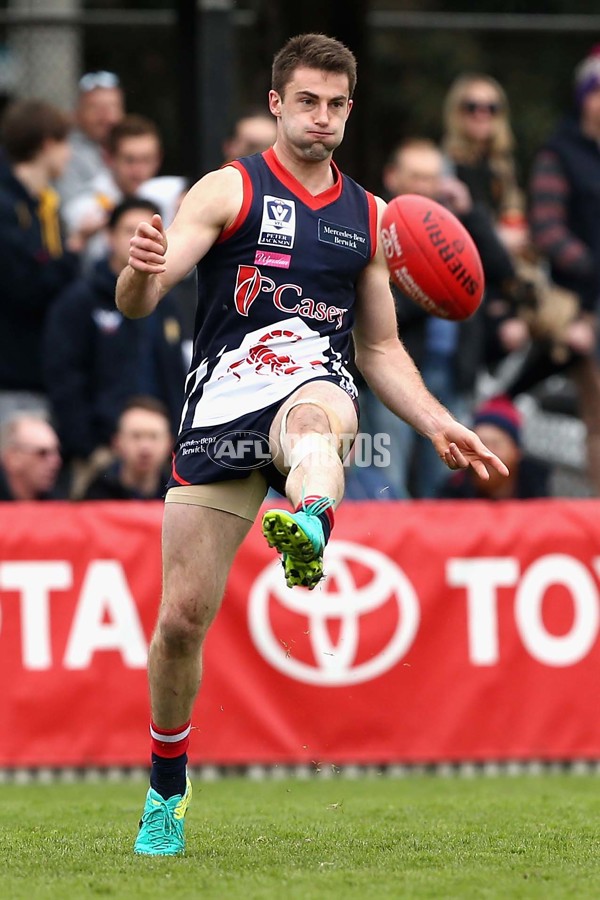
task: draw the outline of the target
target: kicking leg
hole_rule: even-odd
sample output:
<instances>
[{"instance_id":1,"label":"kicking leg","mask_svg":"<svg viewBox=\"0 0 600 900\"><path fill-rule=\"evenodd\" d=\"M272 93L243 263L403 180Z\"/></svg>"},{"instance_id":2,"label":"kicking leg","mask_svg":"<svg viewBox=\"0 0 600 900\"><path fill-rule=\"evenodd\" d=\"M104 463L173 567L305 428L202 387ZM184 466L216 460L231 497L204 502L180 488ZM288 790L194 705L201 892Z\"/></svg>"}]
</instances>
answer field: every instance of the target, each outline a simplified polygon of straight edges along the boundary
<instances>
[{"instance_id":1,"label":"kicking leg","mask_svg":"<svg viewBox=\"0 0 600 900\"><path fill-rule=\"evenodd\" d=\"M342 458L349 450L357 430L357 416L353 403L342 389L329 382L314 382L301 388L287 400L273 422L271 436L281 449L274 463L287 475L286 493L296 511L270 510L263 518L263 532L269 544L281 553L288 586L300 585L313 589L323 576L323 552L333 525L333 511L343 497L344 479Z\"/></svg>"}]
</instances>

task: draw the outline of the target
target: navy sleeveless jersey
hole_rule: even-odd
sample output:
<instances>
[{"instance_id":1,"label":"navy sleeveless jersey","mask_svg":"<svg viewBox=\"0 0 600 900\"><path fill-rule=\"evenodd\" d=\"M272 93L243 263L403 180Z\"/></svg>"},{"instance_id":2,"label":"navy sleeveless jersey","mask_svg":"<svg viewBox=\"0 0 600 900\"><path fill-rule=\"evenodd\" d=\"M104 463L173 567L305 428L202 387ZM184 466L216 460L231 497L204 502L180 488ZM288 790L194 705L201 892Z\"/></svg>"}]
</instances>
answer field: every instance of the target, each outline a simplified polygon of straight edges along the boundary
<instances>
[{"instance_id":1,"label":"navy sleeveless jersey","mask_svg":"<svg viewBox=\"0 0 600 900\"><path fill-rule=\"evenodd\" d=\"M354 398L357 390L347 369L350 333L354 323L355 282L376 250L377 216L375 198L334 166L335 185L314 198L279 162L273 150L231 163L243 174L243 205L235 221L198 264L198 309L193 358L187 380L181 432L231 421L247 413L265 408L286 398L304 382L321 377L335 380Z\"/></svg>"}]
</instances>

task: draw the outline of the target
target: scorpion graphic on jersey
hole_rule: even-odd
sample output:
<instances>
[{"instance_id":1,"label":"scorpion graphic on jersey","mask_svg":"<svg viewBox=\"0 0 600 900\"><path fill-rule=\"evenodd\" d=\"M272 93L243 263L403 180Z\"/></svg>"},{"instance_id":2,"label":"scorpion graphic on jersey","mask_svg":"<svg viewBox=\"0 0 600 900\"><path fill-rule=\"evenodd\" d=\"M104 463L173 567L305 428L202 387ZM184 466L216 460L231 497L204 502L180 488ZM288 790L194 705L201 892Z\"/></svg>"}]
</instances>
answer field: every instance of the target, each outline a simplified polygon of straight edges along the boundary
<instances>
[{"instance_id":1,"label":"scorpion graphic on jersey","mask_svg":"<svg viewBox=\"0 0 600 900\"><path fill-rule=\"evenodd\" d=\"M279 355L266 344L274 338L284 338L291 342L302 340L302 336L288 330L276 329L266 333L259 338L258 342L250 348L245 358L229 365L228 371L237 378L241 379L241 374L235 370L240 366L246 364L252 367L257 373L267 375L271 374L280 375L290 375L304 367L299 364L289 355ZM323 365L321 360L311 360L308 365L316 367Z\"/></svg>"}]
</instances>

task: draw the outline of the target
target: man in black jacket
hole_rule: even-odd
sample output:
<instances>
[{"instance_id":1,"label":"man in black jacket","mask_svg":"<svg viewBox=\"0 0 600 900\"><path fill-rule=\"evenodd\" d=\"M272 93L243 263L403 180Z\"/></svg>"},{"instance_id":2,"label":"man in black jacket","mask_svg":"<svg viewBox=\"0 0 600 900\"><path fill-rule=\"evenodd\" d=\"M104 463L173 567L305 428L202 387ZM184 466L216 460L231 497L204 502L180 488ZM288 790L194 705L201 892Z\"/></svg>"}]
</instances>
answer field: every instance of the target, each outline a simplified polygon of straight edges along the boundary
<instances>
[{"instance_id":1,"label":"man in black jacket","mask_svg":"<svg viewBox=\"0 0 600 900\"><path fill-rule=\"evenodd\" d=\"M62 174L70 155L68 117L62 112L44 101L17 101L9 106L3 116L0 136L3 147L3 159L0 165L0 420L18 409L38 409L47 405L42 376L41 353L42 334L47 313L58 293L78 275L78 259L76 252L84 245L79 235L74 235L66 249L63 243L59 219L59 197L49 184Z\"/></svg>"},{"instance_id":2,"label":"man in black jacket","mask_svg":"<svg viewBox=\"0 0 600 900\"><path fill-rule=\"evenodd\" d=\"M140 396L131 398L120 415L112 444L113 458L109 464L101 469L91 481L82 498L86 500L124 500L135 499L150 500L163 498L171 471L170 461L173 448L173 438L167 408L154 397Z\"/></svg>"},{"instance_id":3,"label":"man in black jacket","mask_svg":"<svg viewBox=\"0 0 600 900\"><path fill-rule=\"evenodd\" d=\"M117 206L111 215L108 228L111 255L97 263L91 274L79 278L57 300L48 318L44 341L44 372L54 420L67 462L76 462L75 470L82 469L81 464L106 454L122 411L132 396L141 394L154 396L167 406L173 433L177 430L181 410L185 374L179 314L171 298L167 297L153 315L143 319L127 319L115 307L115 290L118 275L128 261L130 239L141 219L157 212L157 207L149 201L130 197Z\"/></svg>"},{"instance_id":4,"label":"man in black jacket","mask_svg":"<svg viewBox=\"0 0 600 900\"><path fill-rule=\"evenodd\" d=\"M518 378L509 388L511 395L517 396L561 369L566 370L576 385L579 413L586 426L588 474L595 494L600 496L600 368L597 339L599 326L600 278L600 44L575 69L575 115L566 115L533 160L530 184L530 216L532 237L539 252L547 258L554 281L575 294L579 301L579 310L564 330L565 359L559 364L553 359L547 341L535 341Z\"/></svg>"}]
</instances>

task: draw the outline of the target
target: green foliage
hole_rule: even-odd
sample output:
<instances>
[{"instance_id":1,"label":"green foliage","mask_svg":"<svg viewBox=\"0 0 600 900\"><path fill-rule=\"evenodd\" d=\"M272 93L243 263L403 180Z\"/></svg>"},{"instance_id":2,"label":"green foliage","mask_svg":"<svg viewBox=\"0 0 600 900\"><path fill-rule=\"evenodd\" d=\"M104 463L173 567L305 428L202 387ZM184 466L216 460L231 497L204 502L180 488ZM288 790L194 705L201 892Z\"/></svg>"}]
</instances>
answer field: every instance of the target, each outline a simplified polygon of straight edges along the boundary
<instances>
[{"instance_id":1,"label":"green foliage","mask_svg":"<svg viewBox=\"0 0 600 900\"><path fill-rule=\"evenodd\" d=\"M338 776L328 780L251 782L232 778L214 783L195 782L195 799L187 818L188 848L185 858L153 859L135 857L131 851L146 786L138 784L3 786L0 808L0 851L2 859L2 895L13 900L82 900L99 896L134 900L164 896L210 900L274 900L284 896L290 900L385 900L389 898L537 900L592 900L600 895L600 859L598 779L590 776L549 775L512 778L447 779L423 776L396 780L375 777L351 782Z\"/></svg>"}]
</instances>

